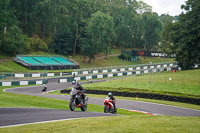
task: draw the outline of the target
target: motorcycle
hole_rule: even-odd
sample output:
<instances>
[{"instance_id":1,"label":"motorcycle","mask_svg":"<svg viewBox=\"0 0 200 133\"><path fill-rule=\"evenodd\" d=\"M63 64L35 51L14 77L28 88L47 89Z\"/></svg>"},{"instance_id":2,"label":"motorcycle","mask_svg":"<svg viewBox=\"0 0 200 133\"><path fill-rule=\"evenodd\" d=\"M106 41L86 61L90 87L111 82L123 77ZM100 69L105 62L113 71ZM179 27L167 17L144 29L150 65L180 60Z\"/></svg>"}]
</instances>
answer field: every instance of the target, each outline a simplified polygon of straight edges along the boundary
<instances>
[{"instance_id":1,"label":"motorcycle","mask_svg":"<svg viewBox=\"0 0 200 133\"><path fill-rule=\"evenodd\" d=\"M77 90L74 88L73 87L70 93L70 101L69 106L71 111L74 111L76 107L81 108L82 111L86 111L87 107L88 98L86 94L85 96L85 100L84 98L83 100L81 96L83 92L79 91L81 90Z\"/></svg>"},{"instance_id":2,"label":"motorcycle","mask_svg":"<svg viewBox=\"0 0 200 133\"><path fill-rule=\"evenodd\" d=\"M104 101L104 113L111 113L116 114L117 112L116 104L115 103L115 108L110 99L110 98L107 97ZM114 102L115 102L115 101L114 100Z\"/></svg>"}]
</instances>

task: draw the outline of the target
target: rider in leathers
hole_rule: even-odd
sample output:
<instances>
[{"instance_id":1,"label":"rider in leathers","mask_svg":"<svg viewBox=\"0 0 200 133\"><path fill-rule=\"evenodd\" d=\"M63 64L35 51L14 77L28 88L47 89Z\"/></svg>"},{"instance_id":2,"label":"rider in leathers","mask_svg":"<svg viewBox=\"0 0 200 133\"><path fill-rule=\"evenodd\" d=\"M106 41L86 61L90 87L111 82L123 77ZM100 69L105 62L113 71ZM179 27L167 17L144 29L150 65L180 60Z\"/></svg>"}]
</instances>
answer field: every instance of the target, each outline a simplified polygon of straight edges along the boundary
<instances>
[{"instance_id":1,"label":"rider in leathers","mask_svg":"<svg viewBox=\"0 0 200 133\"><path fill-rule=\"evenodd\" d=\"M110 93L109 91L108 96L112 103L114 108L113 107L114 111L116 107L115 104L115 99L111 92Z\"/></svg>"},{"instance_id":2,"label":"rider in leathers","mask_svg":"<svg viewBox=\"0 0 200 133\"><path fill-rule=\"evenodd\" d=\"M85 98L85 94L84 94L86 91L80 84L78 81L77 84L76 82L74 87L76 90L80 90L82 92L81 97L83 100L84 102Z\"/></svg>"}]
</instances>

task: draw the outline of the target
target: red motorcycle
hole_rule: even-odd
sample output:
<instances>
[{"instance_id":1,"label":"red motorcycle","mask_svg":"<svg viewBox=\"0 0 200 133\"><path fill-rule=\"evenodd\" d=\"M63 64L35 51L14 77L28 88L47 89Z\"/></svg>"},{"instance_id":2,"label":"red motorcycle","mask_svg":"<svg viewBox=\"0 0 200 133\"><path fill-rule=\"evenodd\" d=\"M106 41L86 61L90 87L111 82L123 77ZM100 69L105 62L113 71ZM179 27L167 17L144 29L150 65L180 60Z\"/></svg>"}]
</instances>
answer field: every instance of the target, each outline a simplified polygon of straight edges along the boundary
<instances>
[{"instance_id":1,"label":"red motorcycle","mask_svg":"<svg viewBox=\"0 0 200 133\"><path fill-rule=\"evenodd\" d=\"M116 104L115 103L115 108L109 97L107 97L104 101L104 113L111 113L116 114L117 112ZM115 101L114 100L114 102L115 102Z\"/></svg>"}]
</instances>

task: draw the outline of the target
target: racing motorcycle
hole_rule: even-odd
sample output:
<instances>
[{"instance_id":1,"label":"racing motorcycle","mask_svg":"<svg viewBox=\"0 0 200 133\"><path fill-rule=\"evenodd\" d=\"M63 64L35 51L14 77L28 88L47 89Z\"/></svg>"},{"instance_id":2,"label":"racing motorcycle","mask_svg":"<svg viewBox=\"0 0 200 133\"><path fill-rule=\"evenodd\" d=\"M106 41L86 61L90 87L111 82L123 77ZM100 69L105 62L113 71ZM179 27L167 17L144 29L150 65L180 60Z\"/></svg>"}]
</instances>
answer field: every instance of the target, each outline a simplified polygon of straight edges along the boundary
<instances>
[{"instance_id":1,"label":"racing motorcycle","mask_svg":"<svg viewBox=\"0 0 200 133\"><path fill-rule=\"evenodd\" d=\"M116 103L115 105L115 109L114 106L111 101L109 97L107 97L104 101L104 113L111 113L116 114L117 112Z\"/></svg>"},{"instance_id":2,"label":"racing motorcycle","mask_svg":"<svg viewBox=\"0 0 200 133\"><path fill-rule=\"evenodd\" d=\"M81 96L83 92L79 91L81 90L77 90L74 88L73 87L70 93L70 101L69 106L71 111L74 111L76 107L81 108L82 111L86 111L87 107L88 98L86 94L85 97L85 98L84 100Z\"/></svg>"}]
</instances>

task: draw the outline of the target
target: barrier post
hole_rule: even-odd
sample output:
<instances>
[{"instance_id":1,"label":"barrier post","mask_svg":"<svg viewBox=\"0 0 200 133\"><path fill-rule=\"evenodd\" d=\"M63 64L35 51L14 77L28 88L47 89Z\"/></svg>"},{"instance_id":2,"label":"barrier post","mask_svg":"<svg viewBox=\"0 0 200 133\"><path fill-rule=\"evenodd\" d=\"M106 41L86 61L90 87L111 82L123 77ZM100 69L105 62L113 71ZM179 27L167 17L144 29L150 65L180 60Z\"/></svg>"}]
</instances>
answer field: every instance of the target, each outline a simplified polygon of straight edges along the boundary
<instances>
[{"instance_id":1,"label":"barrier post","mask_svg":"<svg viewBox=\"0 0 200 133\"><path fill-rule=\"evenodd\" d=\"M3 78L4 72L2 74L2 81L3 83Z\"/></svg>"},{"instance_id":2,"label":"barrier post","mask_svg":"<svg viewBox=\"0 0 200 133\"><path fill-rule=\"evenodd\" d=\"M12 81L12 80L13 76L12 78L13 73L12 71L11 76L11 83Z\"/></svg>"},{"instance_id":3,"label":"barrier post","mask_svg":"<svg viewBox=\"0 0 200 133\"><path fill-rule=\"evenodd\" d=\"M165 86L166 84L166 76L165 78Z\"/></svg>"}]
</instances>

